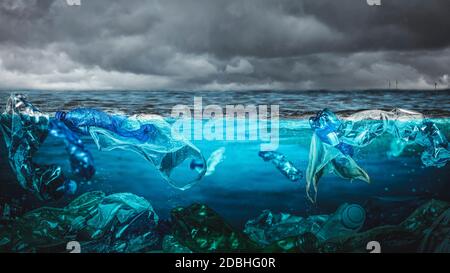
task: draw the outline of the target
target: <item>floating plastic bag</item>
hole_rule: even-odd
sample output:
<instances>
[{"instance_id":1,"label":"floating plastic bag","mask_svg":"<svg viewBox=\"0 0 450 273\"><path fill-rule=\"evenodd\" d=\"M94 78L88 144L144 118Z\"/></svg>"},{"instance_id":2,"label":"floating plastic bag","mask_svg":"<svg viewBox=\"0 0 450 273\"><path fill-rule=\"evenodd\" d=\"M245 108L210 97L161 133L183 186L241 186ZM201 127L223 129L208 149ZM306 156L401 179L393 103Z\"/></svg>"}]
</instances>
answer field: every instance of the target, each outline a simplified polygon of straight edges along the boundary
<instances>
[{"instance_id":1,"label":"floating plastic bag","mask_svg":"<svg viewBox=\"0 0 450 273\"><path fill-rule=\"evenodd\" d=\"M6 110L1 116L0 127L7 147L9 163L18 180L21 187L31 192L41 200L53 200L58 199L63 196L65 192L72 192L74 188L74 183L65 177L60 167L55 165L45 165L34 163L32 159L46 138L48 134L49 117L41 112L29 102L21 95L12 95L7 102Z\"/></svg>"},{"instance_id":2,"label":"floating plastic bag","mask_svg":"<svg viewBox=\"0 0 450 273\"><path fill-rule=\"evenodd\" d=\"M368 174L352 159L352 157L343 153L339 149L321 141L317 135L318 134L313 134L310 147L309 158L306 174L306 189L307 197L313 202L315 202L317 198L318 184L321 177L328 173L333 173L345 179L358 179L370 183L370 179ZM311 192L311 186L313 191Z\"/></svg>"},{"instance_id":3,"label":"floating plastic bag","mask_svg":"<svg viewBox=\"0 0 450 273\"><path fill-rule=\"evenodd\" d=\"M204 157L198 149L186 140L173 138L170 125L159 116L138 116L126 117L118 115L111 115L95 109L80 108L69 112L60 112L56 113L56 118L64 123L72 130L86 134L90 134L100 150L109 151L115 149L119 149L132 151L140 155L157 168L162 176L170 185L181 190L185 190L189 188L204 176L207 167ZM202 166L198 172L194 170L189 166L192 161L201 162Z\"/></svg>"},{"instance_id":4,"label":"floating plastic bag","mask_svg":"<svg viewBox=\"0 0 450 273\"><path fill-rule=\"evenodd\" d=\"M450 153L447 140L435 123L427 119L420 113L402 109L395 109L391 111L374 110L358 112L348 117L348 121L344 122L340 132L340 140L345 143L357 147L364 147L368 145L379 136L386 132L394 137L391 145L392 149L388 154L393 155L399 155L407 145L417 144L425 148L420 158L425 166L443 167L450 158Z\"/></svg>"},{"instance_id":5,"label":"floating plastic bag","mask_svg":"<svg viewBox=\"0 0 450 273\"><path fill-rule=\"evenodd\" d=\"M288 179L294 182L297 181L302 178L302 174L300 170L297 169L291 161L288 161L284 155L280 153L272 151L261 151L260 150L259 155L265 161L271 161L281 173L285 175Z\"/></svg>"}]
</instances>

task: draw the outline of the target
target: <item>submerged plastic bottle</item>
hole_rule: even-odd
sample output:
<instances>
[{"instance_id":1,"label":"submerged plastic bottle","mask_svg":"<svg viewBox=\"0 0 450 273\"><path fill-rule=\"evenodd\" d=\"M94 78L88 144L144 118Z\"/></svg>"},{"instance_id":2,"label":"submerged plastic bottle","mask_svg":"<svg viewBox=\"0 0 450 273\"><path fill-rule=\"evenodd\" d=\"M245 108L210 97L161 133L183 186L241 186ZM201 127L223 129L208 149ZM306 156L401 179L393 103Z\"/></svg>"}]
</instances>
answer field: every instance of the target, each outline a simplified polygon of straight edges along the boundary
<instances>
[{"instance_id":1,"label":"submerged plastic bottle","mask_svg":"<svg viewBox=\"0 0 450 273\"><path fill-rule=\"evenodd\" d=\"M360 205L354 204L349 204L345 203L339 207L335 213L331 215L321 228L315 235L321 240L326 240L330 238L348 235L355 233L361 229L365 221L365 210Z\"/></svg>"},{"instance_id":2,"label":"submerged plastic bottle","mask_svg":"<svg viewBox=\"0 0 450 273\"><path fill-rule=\"evenodd\" d=\"M283 174L290 180L294 182L297 181L302 178L302 174L301 171L296 168L292 162L288 161L284 155L280 153L272 151L261 151L260 150L259 155L265 161L270 161L276 166L279 171Z\"/></svg>"},{"instance_id":3,"label":"submerged plastic bottle","mask_svg":"<svg viewBox=\"0 0 450 273\"><path fill-rule=\"evenodd\" d=\"M343 125L341 121L334 113L327 109L323 109L325 110L318 112L316 116L309 119L310 126L314 131L321 141L335 147L339 150L346 155L354 156L354 150L352 146L348 144L341 141L339 133Z\"/></svg>"},{"instance_id":4,"label":"submerged plastic bottle","mask_svg":"<svg viewBox=\"0 0 450 273\"><path fill-rule=\"evenodd\" d=\"M323 111L318 112L316 116L309 119L309 122L311 127L319 137L322 141L333 146L337 146L340 143L339 138L337 133L342 123L336 115L328 109L324 109Z\"/></svg>"},{"instance_id":5,"label":"submerged plastic bottle","mask_svg":"<svg viewBox=\"0 0 450 273\"><path fill-rule=\"evenodd\" d=\"M92 154L86 149L85 149L84 145L80 138L75 133L68 129L64 123L54 119L49 122L49 133L54 136L63 140L65 144L67 152L69 153L69 155L72 171L84 179L89 180L95 173L95 169ZM74 187L70 187L71 190Z\"/></svg>"}]
</instances>

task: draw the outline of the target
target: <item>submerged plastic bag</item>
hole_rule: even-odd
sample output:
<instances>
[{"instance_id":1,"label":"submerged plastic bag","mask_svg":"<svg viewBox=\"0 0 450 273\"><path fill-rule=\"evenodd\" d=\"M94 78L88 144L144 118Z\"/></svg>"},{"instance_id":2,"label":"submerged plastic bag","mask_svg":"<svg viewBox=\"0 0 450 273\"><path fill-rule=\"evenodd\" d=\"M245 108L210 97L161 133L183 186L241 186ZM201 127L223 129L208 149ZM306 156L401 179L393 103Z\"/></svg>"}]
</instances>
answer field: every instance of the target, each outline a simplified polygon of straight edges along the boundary
<instances>
[{"instance_id":1,"label":"submerged plastic bag","mask_svg":"<svg viewBox=\"0 0 450 273\"><path fill-rule=\"evenodd\" d=\"M41 112L29 102L21 95L12 95L7 102L6 111L1 115L0 126L7 148L9 163L21 187L31 192L41 200L53 200L58 199L63 196L66 192L72 193L76 187L75 183L64 176L60 167L56 165L44 165L33 162L33 157L36 153L48 135L49 117Z\"/></svg>"},{"instance_id":2,"label":"submerged plastic bag","mask_svg":"<svg viewBox=\"0 0 450 273\"><path fill-rule=\"evenodd\" d=\"M278 170L290 180L294 182L295 182L302 178L302 174L300 170L297 169L291 161L288 161L286 157L282 154L277 152L271 151L261 151L260 150L259 155L265 161L270 161L275 165Z\"/></svg>"},{"instance_id":3,"label":"submerged plastic bag","mask_svg":"<svg viewBox=\"0 0 450 273\"><path fill-rule=\"evenodd\" d=\"M109 151L115 149L120 149L132 151L140 155L155 166L159 171L163 178L172 186L181 190L185 190L190 188L194 184L203 177L206 171L206 163L204 157L198 149L186 140L172 138L170 125L159 116L138 116L126 117L118 115L111 115L95 109L80 108L67 112L60 112L56 113L56 118L64 123L72 130L85 134L90 134L100 150ZM193 171L190 167L191 161L198 161L203 164L199 171ZM191 173L191 177L187 176Z\"/></svg>"},{"instance_id":4,"label":"submerged plastic bag","mask_svg":"<svg viewBox=\"0 0 450 273\"><path fill-rule=\"evenodd\" d=\"M311 142L308 165L306 172L306 189L307 197L313 202L317 200L318 184L322 176L328 173L332 173L345 179L358 179L370 183L370 176L354 161L352 157L343 153L339 149L321 141L317 135L313 134Z\"/></svg>"},{"instance_id":5,"label":"submerged plastic bag","mask_svg":"<svg viewBox=\"0 0 450 273\"><path fill-rule=\"evenodd\" d=\"M0 249L6 249L16 252L32 252L51 247L62 246L75 239L81 243L81 252L95 252L99 251L112 252L126 252L135 251L155 244L160 238L155 230L158 223L158 217L149 202L142 198L130 193L119 193L106 196L101 192L88 192L73 200L66 208L58 208L44 207L27 213L21 217L0 234Z\"/></svg>"},{"instance_id":6,"label":"submerged plastic bag","mask_svg":"<svg viewBox=\"0 0 450 273\"><path fill-rule=\"evenodd\" d=\"M1 115L0 126L8 151L8 156L10 164L21 186L25 189L30 191L35 195L42 200L55 200L60 198L66 193L71 194L75 193L77 186L75 182L65 177L60 167L56 165L44 165L33 162L33 158L49 134L58 138L63 139L68 153L72 169L74 173L86 180L90 179L95 173L92 156L84 146L80 138L62 123L56 120L52 119L26 100L25 96L19 94L15 95L11 95L7 102L6 111Z\"/></svg>"},{"instance_id":7,"label":"submerged plastic bag","mask_svg":"<svg viewBox=\"0 0 450 273\"><path fill-rule=\"evenodd\" d=\"M398 156L407 145L416 144L425 148L420 158L425 166L443 167L450 159L450 152L446 138L433 122L424 118L422 114L416 112L400 109L395 109L391 111L374 110L358 112L350 116L343 122L331 111L325 109L310 119L310 125L314 132L311 142L306 180L307 197L312 201L316 202L318 180L327 172L332 172L339 176L349 179L359 179L370 183L369 175L352 159L354 152L354 147L359 148L367 146L384 133L388 133L394 137L391 143L391 150L388 155ZM314 197L311 197L310 190L312 185L314 190Z\"/></svg>"}]
</instances>

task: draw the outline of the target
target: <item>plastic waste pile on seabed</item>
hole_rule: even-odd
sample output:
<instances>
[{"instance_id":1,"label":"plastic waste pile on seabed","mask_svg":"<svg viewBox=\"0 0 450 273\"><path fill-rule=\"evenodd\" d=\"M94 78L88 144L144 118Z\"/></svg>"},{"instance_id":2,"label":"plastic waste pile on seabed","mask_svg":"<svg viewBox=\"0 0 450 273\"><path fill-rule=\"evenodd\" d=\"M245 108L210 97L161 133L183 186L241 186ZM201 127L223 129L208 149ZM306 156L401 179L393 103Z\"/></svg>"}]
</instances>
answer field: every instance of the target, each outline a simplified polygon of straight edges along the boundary
<instances>
[{"instance_id":1,"label":"plastic waste pile on seabed","mask_svg":"<svg viewBox=\"0 0 450 273\"><path fill-rule=\"evenodd\" d=\"M160 236L156 233L156 227L158 223L158 217L148 201L130 193L118 193L106 196L103 192L91 192L81 195L64 208L43 207L27 213L0 231L0 249L7 249L14 252L34 252L47 249L64 249L67 242L74 240L79 241L86 252L130 252L141 251L147 247L153 247L158 241Z\"/></svg>"}]
</instances>

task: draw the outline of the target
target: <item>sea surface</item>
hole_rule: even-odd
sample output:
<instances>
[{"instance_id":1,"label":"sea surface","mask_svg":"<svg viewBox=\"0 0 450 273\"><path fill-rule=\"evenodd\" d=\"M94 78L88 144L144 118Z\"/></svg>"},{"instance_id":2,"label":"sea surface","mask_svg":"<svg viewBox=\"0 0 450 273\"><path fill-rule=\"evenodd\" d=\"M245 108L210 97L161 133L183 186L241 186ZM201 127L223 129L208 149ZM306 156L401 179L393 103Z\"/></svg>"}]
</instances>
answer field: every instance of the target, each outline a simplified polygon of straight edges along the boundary
<instances>
[{"instance_id":1,"label":"sea surface","mask_svg":"<svg viewBox=\"0 0 450 273\"><path fill-rule=\"evenodd\" d=\"M258 155L261 141L192 141L206 157L219 148L225 148L225 159L211 176L205 177L190 189L183 191L171 187L147 161L130 151L116 150L108 152L98 151L91 138L83 137L84 142L93 154L97 171L92 180L79 182L78 194L93 190L101 190L107 193L130 192L143 197L150 201L160 218L168 218L171 208L203 202L215 210L234 226L241 229L247 220L257 217L264 209L304 216L334 212L342 203L355 203L364 206L367 214L366 228L384 224L398 223L419 205L432 198L450 201L450 166L425 168L420 159L421 147L411 145L400 157L391 157L387 155L391 138L386 134L367 147L358 150L355 159L370 175L372 184L359 181L350 182L329 174L320 180L317 202L312 204L305 196L305 177L297 182L288 181L270 162L264 162ZM180 104L193 105L194 97L201 97L204 106L213 104L224 107L228 105L280 105L280 140L278 152L282 153L304 173L307 165L312 132L306 120L317 111L328 108L342 116L363 110L403 108L420 112L435 122L443 133L450 139L450 90L430 91L383 90L363 91L359 90L347 91L230 91L223 92L127 91L24 91L14 93L25 93L30 101L44 112L52 113L62 110L67 111L79 107L91 107L114 113L131 114L156 114L169 117L173 106ZM70 198L57 202L44 204L20 189L8 165L5 144L0 140L0 201L25 204L22 209L29 210L43 205L62 206L69 202ZM61 140L49 137L35 158L36 162L60 164L67 175L71 173L67 154ZM10 91L0 91L0 107L4 107Z\"/></svg>"}]
</instances>

